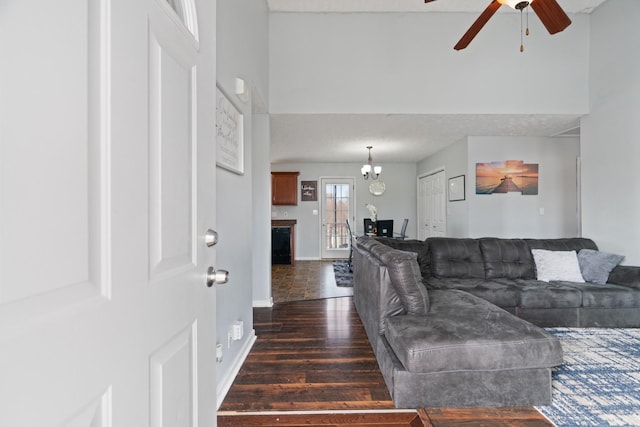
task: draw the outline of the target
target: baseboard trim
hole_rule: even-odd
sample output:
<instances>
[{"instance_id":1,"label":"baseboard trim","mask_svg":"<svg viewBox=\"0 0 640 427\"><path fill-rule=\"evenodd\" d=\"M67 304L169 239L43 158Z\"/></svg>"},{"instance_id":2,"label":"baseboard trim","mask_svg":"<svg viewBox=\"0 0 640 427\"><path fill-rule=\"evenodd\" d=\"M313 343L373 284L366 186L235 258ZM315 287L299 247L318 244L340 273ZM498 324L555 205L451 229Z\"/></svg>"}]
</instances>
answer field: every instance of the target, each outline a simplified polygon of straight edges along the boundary
<instances>
[{"instance_id":1,"label":"baseboard trim","mask_svg":"<svg viewBox=\"0 0 640 427\"><path fill-rule=\"evenodd\" d=\"M245 342L238 356L229 370L223 381L218 382L217 393L217 409L219 409L232 385L244 362L248 356L251 349L257 338L255 331L255 329L252 329L251 334Z\"/></svg>"},{"instance_id":2,"label":"baseboard trim","mask_svg":"<svg viewBox=\"0 0 640 427\"><path fill-rule=\"evenodd\" d=\"M252 304L253 307L264 307L269 308L273 306L273 299L272 297L268 300L254 300Z\"/></svg>"},{"instance_id":3,"label":"baseboard trim","mask_svg":"<svg viewBox=\"0 0 640 427\"><path fill-rule=\"evenodd\" d=\"M348 410L337 409L333 410L307 410L277 411L270 411L266 410L262 411L219 411L216 413L220 416L232 416L255 415L320 415L343 414L391 414L400 413L398 414L407 413L412 414L418 411L415 409L358 409Z\"/></svg>"}]
</instances>

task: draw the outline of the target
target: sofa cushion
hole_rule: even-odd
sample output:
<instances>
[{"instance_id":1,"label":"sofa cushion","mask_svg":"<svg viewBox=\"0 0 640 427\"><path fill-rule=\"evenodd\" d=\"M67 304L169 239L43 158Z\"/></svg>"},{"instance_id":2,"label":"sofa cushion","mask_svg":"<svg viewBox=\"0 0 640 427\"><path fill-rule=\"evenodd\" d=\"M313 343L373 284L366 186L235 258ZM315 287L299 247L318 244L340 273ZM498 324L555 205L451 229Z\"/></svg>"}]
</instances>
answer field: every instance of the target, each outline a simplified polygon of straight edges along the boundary
<instances>
[{"instance_id":1,"label":"sofa cushion","mask_svg":"<svg viewBox=\"0 0 640 427\"><path fill-rule=\"evenodd\" d=\"M391 239L383 237L374 237L377 241L398 250L413 252L417 253L417 259L423 279L424 278L431 276L428 245L427 241L412 239Z\"/></svg>"},{"instance_id":2,"label":"sofa cushion","mask_svg":"<svg viewBox=\"0 0 640 427\"><path fill-rule=\"evenodd\" d=\"M425 315L429 310L429 304L428 293L422 282L422 278L417 260L417 254L413 252L407 252L389 248L386 252L381 255L381 260L388 270L392 285L395 289L407 313L413 315Z\"/></svg>"},{"instance_id":3,"label":"sofa cushion","mask_svg":"<svg viewBox=\"0 0 640 427\"><path fill-rule=\"evenodd\" d=\"M562 363L562 350L558 340L542 329L514 316L509 313L482 299L461 291L451 290L430 291L431 309L426 316L397 316L388 320L385 337L398 358L407 370L414 372L433 372L483 370L521 369L547 367L555 366Z\"/></svg>"},{"instance_id":4,"label":"sofa cushion","mask_svg":"<svg viewBox=\"0 0 640 427\"><path fill-rule=\"evenodd\" d=\"M623 285L626 287L629 287L640 290L640 267L636 266L618 265L611 272L608 279L608 283L613 283Z\"/></svg>"},{"instance_id":5,"label":"sofa cushion","mask_svg":"<svg viewBox=\"0 0 640 427\"><path fill-rule=\"evenodd\" d=\"M596 250L598 249L594 241L586 238L560 238L558 239L524 239L530 249L542 249L556 251L578 251L585 248Z\"/></svg>"},{"instance_id":6,"label":"sofa cushion","mask_svg":"<svg viewBox=\"0 0 640 427\"><path fill-rule=\"evenodd\" d=\"M583 283L578 284L566 282L561 284L562 286L576 288L581 292L582 298L582 307L591 308L619 309L626 308L640 308L640 292L631 288L620 285L611 284Z\"/></svg>"},{"instance_id":7,"label":"sofa cushion","mask_svg":"<svg viewBox=\"0 0 640 427\"><path fill-rule=\"evenodd\" d=\"M503 308L509 308L518 306L520 298L520 288L513 285L513 279L495 279L491 280L477 279L470 279L448 278L444 279L430 278L426 280L427 286L431 289L457 289L465 291L484 299Z\"/></svg>"},{"instance_id":8,"label":"sofa cushion","mask_svg":"<svg viewBox=\"0 0 640 427\"><path fill-rule=\"evenodd\" d=\"M523 308L532 309L567 308L578 308L582 306L582 292L579 287L571 286L567 286L565 282L546 282L534 280L527 280L513 279L515 285L520 287L520 300L519 307Z\"/></svg>"},{"instance_id":9,"label":"sofa cushion","mask_svg":"<svg viewBox=\"0 0 640 427\"><path fill-rule=\"evenodd\" d=\"M597 251L590 249L581 249L578 253L578 259L581 272L585 281L601 284L605 284L608 280L609 274L624 258L624 256L615 254Z\"/></svg>"},{"instance_id":10,"label":"sofa cushion","mask_svg":"<svg viewBox=\"0 0 640 427\"><path fill-rule=\"evenodd\" d=\"M484 261L485 274L487 279L500 278L516 278L531 279L535 278L535 270L534 261L529 247L524 239L511 239L483 238L479 240L480 247Z\"/></svg>"},{"instance_id":11,"label":"sofa cushion","mask_svg":"<svg viewBox=\"0 0 640 427\"><path fill-rule=\"evenodd\" d=\"M581 274L576 251L553 251L537 249L532 249L532 254L535 262L537 275L537 280L546 282L555 281L585 282Z\"/></svg>"},{"instance_id":12,"label":"sofa cushion","mask_svg":"<svg viewBox=\"0 0 640 427\"><path fill-rule=\"evenodd\" d=\"M451 277L466 278L485 278L484 263L480 249L479 241L476 239L442 238L429 238L428 240L430 255L430 263L432 275L439 278Z\"/></svg>"}]
</instances>

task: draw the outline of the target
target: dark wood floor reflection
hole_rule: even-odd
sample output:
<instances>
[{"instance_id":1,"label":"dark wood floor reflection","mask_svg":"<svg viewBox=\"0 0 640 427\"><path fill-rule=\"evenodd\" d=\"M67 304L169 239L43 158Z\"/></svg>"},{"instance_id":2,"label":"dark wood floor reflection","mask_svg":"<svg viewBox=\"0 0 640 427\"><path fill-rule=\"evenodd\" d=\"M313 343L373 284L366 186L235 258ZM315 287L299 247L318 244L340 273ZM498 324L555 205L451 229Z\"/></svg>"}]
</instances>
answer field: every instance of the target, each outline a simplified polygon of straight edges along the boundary
<instances>
[{"instance_id":1,"label":"dark wood floor reflection","mask_svg":"<svg viewBox=\"0 0 640 427\"><path fill-rule=\"evenodd\" d=\"M254 326L258 338L221 407L221 410L247 411L280 410L318 410L320 401L322 410L351 409L394 409L393 403L379 371L378 366L350 297L277 304L273 309L265 308L254 308Z\"/></svg>"}]
</instances>

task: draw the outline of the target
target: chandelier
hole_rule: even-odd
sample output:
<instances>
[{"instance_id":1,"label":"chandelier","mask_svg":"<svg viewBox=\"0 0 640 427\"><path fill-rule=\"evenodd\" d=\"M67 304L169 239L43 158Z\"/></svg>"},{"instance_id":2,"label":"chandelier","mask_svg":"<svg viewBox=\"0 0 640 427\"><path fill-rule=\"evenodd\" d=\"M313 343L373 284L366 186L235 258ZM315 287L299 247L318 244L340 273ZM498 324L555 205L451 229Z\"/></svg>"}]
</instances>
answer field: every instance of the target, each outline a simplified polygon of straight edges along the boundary
<instances>
[{"instance_id":1,"label":"chandelier","mask_svg":"<svg viewBox=\"0 0 640 427\"><path fill-rule=\"evenodd\" d=\"M371 175L372 180L377 180L381 172L382 168L381 166L372 166L372 161L371 152L372 146L367 146L368 151L369 151L367 164L363 165L361 169L362 176L366 181Z\"/></svg>"}]
</instances>

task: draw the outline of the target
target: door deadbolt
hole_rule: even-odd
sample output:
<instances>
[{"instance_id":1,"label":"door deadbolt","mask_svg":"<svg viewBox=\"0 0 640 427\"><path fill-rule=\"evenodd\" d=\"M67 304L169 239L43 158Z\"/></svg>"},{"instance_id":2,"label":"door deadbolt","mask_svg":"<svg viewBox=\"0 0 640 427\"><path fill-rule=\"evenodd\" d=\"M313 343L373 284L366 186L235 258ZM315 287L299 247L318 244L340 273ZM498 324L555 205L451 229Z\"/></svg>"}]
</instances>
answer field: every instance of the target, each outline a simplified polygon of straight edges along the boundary
<instances>
[{"instance_id":1,"label":"door deadbolt","mask_svg":"<svg viewBox=\"0 0 640 427\"><path fill-rule=\"evenodd\" d=\"M225 270L216 270L212 267L209 267L207 271L207 278L206 283L208 287L212 287L215 283L217 285L220 284L224 284L228 282L229 278L229 272Z\"/></svg>"},{"instance_id":2,"label":"door deadbolt","mask_svg":"<svg viewBox=\"0 0 640 427\"><path fill-rule=\"evenodd\" d=\"M217 244L218 242L218 233L212 229L208 229L205 234L205 243L207 247L211 247Z\"/></svg>"}]
</instances>

